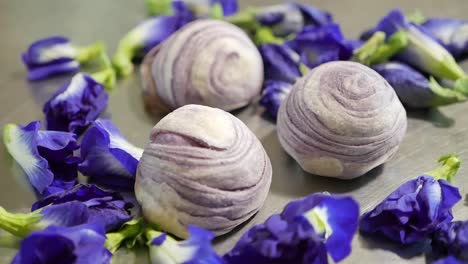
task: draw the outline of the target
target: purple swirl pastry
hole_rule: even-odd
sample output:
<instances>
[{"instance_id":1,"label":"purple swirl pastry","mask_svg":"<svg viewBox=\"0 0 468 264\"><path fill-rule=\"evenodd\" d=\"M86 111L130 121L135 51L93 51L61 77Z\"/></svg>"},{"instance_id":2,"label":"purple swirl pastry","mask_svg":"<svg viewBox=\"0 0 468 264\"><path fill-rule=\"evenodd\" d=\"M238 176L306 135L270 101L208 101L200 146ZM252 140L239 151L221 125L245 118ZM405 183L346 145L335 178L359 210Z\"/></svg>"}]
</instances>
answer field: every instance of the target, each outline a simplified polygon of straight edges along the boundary
<instances>
[{"instance_id":1,"label":"purple swirl pastry","mask_svg":"<svg viewBox=\"0 0 468 264\"><path fill-rule=\"evenodd\" d=\"M266 199L271 181L272 169L270 161L261 143L255 136L239 119L222 110L198 105L187 105L176 110L164 117L151 131L150 142L146 147L138 165L135 188L136 197L141 205L145 219L166 231L182 238L188 237L187 225L195 225L213 231L217 236L228 232L248 219L258 211Z\"/></svg>"},{"instance_id":2,"label":"purple swirl pastry","mask_svg":"<svg viewBox=\"0 0 468 264\"><path fill-rule=\"evenodd\" d=\"M234 25L225 22L214 20L197 20L183 27L160 45L156 47L146 55L141 69L142 81L146 105L152 110L172 110L187 104L200 104L220 108L227 111L233 110L247 105L260 93L263 81L263 65L261 57L256 47L245 33Z\"/></svg>"},{"instance_id":3,"label":"purple swirl pastry","mask_svg":"<svg viewBox=\"0 0 468 264\"><path fill-rule=\"evenodd\" d=\"M294 158L305 171L317 175L348 179L360 176L377 166L385 162L394 155L405 134L407 125L406 113L393 88L375 71L361 64L353 62L337 61L320 65L297 81L286 100L281 104L277 124L279 140L286 152Z\"/></svg>"}]
</instances>

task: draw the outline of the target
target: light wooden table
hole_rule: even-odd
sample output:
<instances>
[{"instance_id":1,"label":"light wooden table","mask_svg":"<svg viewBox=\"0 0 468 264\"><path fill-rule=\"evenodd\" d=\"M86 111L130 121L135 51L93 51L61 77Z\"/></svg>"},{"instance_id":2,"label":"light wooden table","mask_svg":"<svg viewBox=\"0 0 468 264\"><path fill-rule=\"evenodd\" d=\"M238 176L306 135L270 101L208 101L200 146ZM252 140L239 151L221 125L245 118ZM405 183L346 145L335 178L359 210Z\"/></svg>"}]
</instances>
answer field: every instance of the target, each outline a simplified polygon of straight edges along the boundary
<instances>
[{"instance_id":1,"label":"light wooden table","mask_svg":"<svg viewBox=\"0 0 468 264\"><path fill-rule=\"evenodd\" d=\"M342 181L308 175L300 170L297 164L284 153L279 145L274 124L261 118L258 114L263 110L254 105L236 114L250 127L263 143L273 163L273 180L269 196L264 207L253 219L233 232L216 240L216 249L223 253L232 247L242 233L253 225L264 221L270 214L280 212L284 205L294 199L315 192L343 193L352 195L360 202L362 212L370 209L402 183L434 167L436 158L446 153L457 152L465 161L454 183L459 186L464 199L453 209L456 219L468 219L468 207L464 198L468 191L468 103L422 112L410 112L407 135L396 156L389 162L363 177L350 181ZM67 77L36 83L25 82L26 73L19 56L32 41L55 34L68 36L77 44L87 44L97 40L104 40L113 52L118 40L139 21L145 18L145 9L142 1L114 0L83 0L79 1L47 0L38 1L16 0L0 0L0 107L0 128L10 122L23 124L43 118L41 110L43 104ZM340 24L347 37L357 37L360 32L373 25L391 8L401 7L406 13L418 9L428 16L441 16L467 18L468 10L468 0L426 1L384 1L318 0L312 2L318 7L329 10ZM119 81L117 88L111 95L107 113L130 141L142 147L146 144L150 130L160 117L153 117L144 112L141 98L139 76L136 74L127 79ZM414 249L382 244L355 236L352 254L342 263L424 263L424 256L409 259ZM34 196L19 180L1 144L0 159L0 205L9 210L27 210L34 200ZM140 263L148 257L142 252L137 258L131 253L115 263ZM241 0L241 6L279 3L279 0ZM9 250L0 250L0 263L6 262L15 253ZM464 63L464 68L468 71L468 63Z\"/></svg>"}]
</instances>

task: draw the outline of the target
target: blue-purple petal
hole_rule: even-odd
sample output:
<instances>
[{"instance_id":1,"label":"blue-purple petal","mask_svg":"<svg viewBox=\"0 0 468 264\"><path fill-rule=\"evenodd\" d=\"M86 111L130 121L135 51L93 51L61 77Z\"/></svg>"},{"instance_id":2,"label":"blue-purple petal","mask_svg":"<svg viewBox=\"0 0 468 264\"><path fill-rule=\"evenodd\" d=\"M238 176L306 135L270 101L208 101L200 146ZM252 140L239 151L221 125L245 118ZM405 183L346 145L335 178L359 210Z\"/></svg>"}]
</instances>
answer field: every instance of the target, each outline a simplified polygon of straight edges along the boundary
<instances>
[{"instance_id":1,"label":"blue-purple petal","mask_svg":"<svg viewBox=\"0 0 468 264\"><path fill-rule=\"evenodd\" d=\"M109 263L112 256L111 252L105 248L105 234L102 226L96 225L81 225L73 227L61 227L51 226L43 230L32 233L22 241L20 248L12 263L17 264L42 263L77 263L75 264L88 263L105 264Z\"/></svg>"},{"instance_id":2,"label":"blue-purple petal","mask_svg":"<svg viewBox=\"0 0 468 264\"><path fill-rule=\"evenodd\" d=\"M105 191L93 185L88 185L80 184L69 190L62 192L52 194L33 204L32 209L33 211L46 206L52 206L75 201L76 202L80 202L87 206L88 210L88 216L87 223L99 223L105 226L106 231L111 231L117 229L124 223L128 221L132 218L129 213L128 209L132 207L132 205L124 201L121 195L115 192Z\"/></svg>"},{"instance_id":3,"label":"blue-purple petal","mask_svg":"<svg viewBox=\"0 0 468 264\"><path fill-rule=\"evenodd\" d=\"M73 77L71 81L66 83L58 89L54 95L44 106L43 111L46 116L46 125L48 130L66 131L76 133L80 133L93 121L94 121L107 106L108 96L103 85L95 81L89 74L79 73Z\"/></svg>"},{"instance_id":4,"label":"blue-purple petal","mask_svg":"<svg viewBox=\"0 0 468 264\"><path fill-rule=\"evenodd\" d=\"M468 221L453 221L455 222L445 223L439 226L432 239L432 248L434 255L440 258L444 257L451 256L459 260L468 262Z\"/></svg>"},{"instance_id":5,"label":"blue-purple petal","mask_svg":"<svg viewBox=\"0 0 468 264\"><path fill-rule=\"evenodd\" d=\"M54 37L45 38L37 41L30 45L27 51L22 54L22 60L28 71L28 79L33 81L43 79L54 75L77 71L80 67L79 63L75 60L76 50L67 38L59 36L52 36Z\"/></svg>"},{"instance_id":6,"label":"blue-purple petal","mask_svg":"<svg viewBox=\"0 0 468 264\"><path fill-rule=\"evenodd\" d=\"M142 56L166 39L173 33L186 24L194 20L195 18L193 13L185 3L181 1L177 1L173 6L175 14L170 16L159 16L148 19L136 26L130 33L132 36L132 42L134 42L135 46L141 49L140 56Z\"/></svg>"},{"instance_id":7,"label":"blue-purple petal","mask_svg":"<svg viewBox=\"0 0 468 264\"><path fill-rule=\"evenodd\" d=\"M277 80L292 83L294 83L301 75L299 68L300 62L300 58L298 54L293 50L285 45L273 44L265 44L260 46L259 45L259 49L263 60L264 65L264 69L265 79L270 80Z\"/></svg>"},{"instance_id":8,"label":"blue-purple petal","mask_svg":"<svg viewBox=\"0 0 468 264\"><path fill-rule=\"evenodd\" d=\"M73 201L65 203L47 206L43 208L40 212L43 217L41 221L49 225L68 227L75 226L88 223L89 215L88 207L83 203L76 201Z\"/></svg>"},{"instance_id":9,"label":"blue-purple petal","mask_svg":"<svg viewBox=\"0 0 468 264\"><path fill-rule=\"evenodd\" d=\"M453 56L458 59L463 57L468 54L468 20L464 20L448 18L429 18L420 26L429 32L441 43L442 43Z\"/></svg>"},{"instance_id":10,"label":"blue-purple petal","mask_svg":"<svg viewBox=\"0 0 468 264\"><path fill-rule=\"evenodd\" d=\"M320 26L324 26L333 23L333 19L330 13L329 12L318 9L314 6L295 2L296 3L292 3L297 6L303 14L305 21L306 25Z\"/></svg>"},{"instance_id":11,"label":"blue-purple petal","mask_svg":"<svg viewBox=\"0 0 468 264\"><path fill-rule=\"evenodd\" d=\"M285 37L291 34L299 32L304 26L304 19L303 15L301 11L296 4L292 3L285 3L283 4L273 5L261 8L256 13L256 19L261 25L266 26L271 28L273 32L276 36L283 36Z\"/></svg>"},{"instance_id":12,"label":"blue-purple petal","mask_svg":"<svg viewBox=\"0 0 468 264\"><path fill-rule=\"evenodd\" d=\"M403 184L372 210L364 214L360 223L360 229L362 233L367 234L382 236L395 242L403 244L408 244L427 240L433 233L438 225L452 221L451 207L462 198L457 189L444 180L435 180L433 177L424 175Z\"/></svg>"},{"instance_id":13,"label":"blue-purple petal","mask_svg":"<svg viewBox=\"0 0 468 264\"><path fill-rule=\"evenodd\" d=\"M305 27L296 37L296 38L288 42L287 45L297 52L301 58L301 62L311 68L330 61L343 60L349 60L353 53L353 46L345 40L338 24L329 24L321 27Z\"/></svg>"},{"instance_id":14,"label":"blue-purple petal","mask_svg":"<svg viewBox=\"0 0 468 264\"><path fill-rule=\"evenodd\" d=\"M82 141L81 156L83 161L79 166L79 170L85 175L90 177L90 180L104 186L121 189L129 190L133 190L134 183L138 162L144 150L137 147L128 142L110 120L103 119L99 119L94 122L93 127L87 131Z\"/></svg>"},{"instance_id":15,"label":"blue-purple petal","mask_svg":"<svg viewBox=\"0 0 468 264\"><path fill-rule=\"evenodd\" d=\"M268 80L264 82L264 88L261 100L260 99L260 104L265 107L270 116L276 120L279 108L283 100L286 98L293 86L293 84L286 82L280 81Z\"/></svg>"},{"instance_id":16,"label":"blue-purple petal","mask_svg":"<svg viewBox=\"0 0 468 264\"><path fill-rule=\"evenodd\" d=\"M428 107L430 102L436 95L431 90L428 79L421 73L409 66L398 62L389 62L373 66L372 68L380 74L394 89L403 104L411 107L418 108Z\"/></svg>"},{"instance_id":17,"label":"blue-purple petal","mask_svg":"<svg viewBox=\"0 0 468 264\"><path fill-rule=\"evenodd\" d=\"M28 178L32 186L40 193L41 193L53 182L54 176L49 167L47 160L39 154L37 143L37 133L40 127L40 121L35 121L25 126L19 126L12 124L7 125L4 129L4 143L9 153L22 169Z\"/></svg>"},{"instance_id":18,"label":"blue-purple petal","mask_svg":"<svg viewBox=\"0 0 468 264\"><path fill-rule=\"evenodd\" d=\"M238 4L237 0L210 0L210 4L212 5L216 4L220 4L223 10L224 17L225 16L229 16L235 14L238 10Z\"/></svg>"},{"instance_id":19,"label":"blue-purple petal","mask_svg":"<svg viewBox=\"0 0 468 264\"><path fill-rule=\"evenodd\" d=\"M292 202L287 205L281 214L271 216L262 224L254 226L243 235L232 250L223 257L229 263L328 263L327 252L336 262L342 259L350 253L350 245L357 228L359 209L357 203L350 197L337 195L314 194ZM317 217L321 218L319 222L313 221ZM316 226L317 222L325 226ZM320 230L326 226L325 230Z\"/></svg>"}]
</instances>

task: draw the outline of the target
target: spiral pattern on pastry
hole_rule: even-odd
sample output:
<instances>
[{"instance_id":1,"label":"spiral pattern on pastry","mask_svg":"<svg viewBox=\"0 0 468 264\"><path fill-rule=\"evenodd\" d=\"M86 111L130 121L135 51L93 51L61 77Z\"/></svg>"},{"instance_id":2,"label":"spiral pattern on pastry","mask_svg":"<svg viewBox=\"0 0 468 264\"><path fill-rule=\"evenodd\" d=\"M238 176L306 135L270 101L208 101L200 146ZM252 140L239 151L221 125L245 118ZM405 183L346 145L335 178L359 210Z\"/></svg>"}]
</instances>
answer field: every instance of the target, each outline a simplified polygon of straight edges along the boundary
<instances>
[{"instance_id":1,"label":"spiral pattern on pastry","mask_svg":"<svg viewBox=\"0 0 468 264\"><path fill-rule=\"evenodd\" d=\"M271 163L261 143L249 129L237 118L223 110L197 105L188 105L177 109L162 119L153 129L150 137L151 141L146 147L140 160L136 178L135 191L137 199L141 205L145 219L163 229L184 239L188 236L186 225L195 225L212 231L220 235L228 232L254 215L263 205L269 190L272 174Z\"/></svg>"},{"instance_id":2,"label":"spiral pattern on pastry","mask_svg":"<svg viewBox=\"0 0 468 264\"><path fill-rule=\"evenodd\" d=\"M287 98L281 106L279 112L277 129L280 142L286 152L296 160L305 171L318 175L348 179L360 176L391 158L397 150L405 134L407 125L406 112L391 86L378 73L364 65L353 62L336 61L324 64L314 69L298 81Z\"/></svg>"},{"instance_id":3,"label":"spiral pattern on pastry","mask_svg":"<svg viewBox=\"0 0 468 264\"><path fill-rule=\"evenodd\" d=\"M241 29L231 24L222 21L212 20L197 20L183 27L169 38L146 55L141 70L145 101L149 107L157 107L164 110L172 110L187 104L197 104L220 108L229 111L246 106L260 93L263 81L263 64L261 56L255 45Z\"/></svg>"}]
</instances>

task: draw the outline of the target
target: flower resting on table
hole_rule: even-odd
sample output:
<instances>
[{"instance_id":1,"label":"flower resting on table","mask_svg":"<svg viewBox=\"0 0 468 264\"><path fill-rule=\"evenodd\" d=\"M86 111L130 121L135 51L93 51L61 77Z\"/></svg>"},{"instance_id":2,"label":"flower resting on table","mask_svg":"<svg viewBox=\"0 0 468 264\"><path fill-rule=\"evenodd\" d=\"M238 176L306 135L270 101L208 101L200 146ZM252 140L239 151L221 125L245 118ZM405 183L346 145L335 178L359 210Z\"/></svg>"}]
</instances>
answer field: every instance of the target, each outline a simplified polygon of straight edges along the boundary
<instances>
[{"instance_id":1,"label":"flower resting on table","mask_svg":"<svg viewBox=\"0 0 468 264\"><path fill-rule=\"evenodd\" d=\"M453 221L455 222L445 223L439 226L432 239L432 248L434 253L439 257L444 257L451 256L455 258L460 261L468 262L468 221Z\"/></svg>"},{"instance_id":2,"label":"flower resting on table","mask_svg":"<svg viewBox=\"0 0 468 264\"><path fill-rule=\"evenodd\" d=\"M76 140L76 135L72 133L56 131L45 131L39 130L41 126L40 121L34 121L25 126L13 124L8 124L4 127L3 134L3 141L9 153L27 176L30 183L40 195L44 196L72 188L77 182L77 167L80 160L78 157L74 157L73 153L78 147Z\"/></svg>"},{"instance_id":3,"label":"flower resting on table","mask_svg":"<svg viewBox=\"0 0 468 264\"><path fill-rule=\"evenodd\" d=\"M465 73L456 62L452 55L429 34L421 27L407 20L399 9L394 9L383 18L373 30L366 32L364 37L370 36L370 33L378 31L384 32L388 38L397 32L401 32L405 34L408 42L406 48L397 53L395 57L398 60L406 63L421 71L425 72L437 78L445 78L451 80L456 80L465 77Z\"/></svg>"},{"instance_id":4,"label":"flower resting on table","mask_svg":"<svg viewBox=\"0 0 468 264\"><path fill-rule=\"evenodd\" d=\"M104 45L100 41L89 46L83 47L78 47L72 44L67 38L60 36L54 36L39 40L31 44L27 50L22 55L23 64L28 68L28 79L32 81L44 79L48 77L65 73L74 72L80 70L80 65L89 61L101 55L105 49Z\"/></svg>"},{"instance_id":5,"label":"flower resting on table","mask_svg":"<svg viewBox=\"0 0 468 264\"><path fill-rule=\"evenodd\" d=\"M301 62L311 69L317 66L330 61L345 60L349 60L353 54L353 45L346 40L343 35L338 24L329 24L324 26L315 28L316 27L305 27L302 31L297 34L295 38L287 42L286 45L296 51L300 56Z\"/></svg>"},{"instance_id":6,"label":"flower resting on table","mask_svg":"<svg viewBox=\"0 0 468 264\"><path fill-rule=\"evenodd\" d=\"M439 42L443 44L452 55L457 59L461 59L467 55L468 55L468 20L463 20L448 18L428 18L425 22L421 24L421 27L432 34Z\"/></svg>"},{"instance_id":7,"label":"flower resting on table","mask_svg":"<svg viewBox=\"0 0 468 264\"><path fill-rule=\"evenodd\" d=\"M105 232L101 225L81 225L73 227L61 227L51 226L43 230L32 233L21 242L20 250L14 258L11 264L57 264L61 263L74 264L83 264L87 263L100 264L105 264L110 263L112 253L104 247L105 239Z\"/></svg>"},{"instance_id":8,"label":"flower resting on table","mask_svg":"<svg viewBox=\"0 0 468 264\"><path fill-rule=\"evenodd\" d=\"M31 231L41 230L49 226L53 226L70 227L85 224L99 224L104 226L107 231L112 231L118 228L123 224L131 219L128 210L132 205L125 202L119 194L105 191L91 185L78 185L69 191L53 194L44 199L40 200L33 205L33 211L29 213L11 213L0 207L0 228L18 237L26 237Z\"/></svg>"},{"instance_id":9,"label":"flower resting on table","mask_svg":"<svg viewBox=\"0 0 468 264\"><path fill-rule=\"evenodd\" d=\"M300 67L301 65L300 58L299 54L287 46L281 44L269 43L267 44L263 44L258 47L263 60L264 66L264 74L266 80L277 80L287 82L293 84L301 75Z\"/></svg>"},{"instance_id":10,"label":"flower resting on table","mask_svg":"<svg viewBox=\"0 0 468 264\"><path fill-rule=\"evenodd\" d=\"M49 101L44 104L43 111L46 117L46 126L48 130L68 131L79 134L93 121L97 118L106 107L108 100L108 95L103 85L95 81L90 75L83 73L77 73L71 80L60 87Z\"/></svg>"},{"instance_id":11,"label":"flower resting on table","mask_svg":"<svg viewBox=\"0 0 468 264\"><path fill-rule=\"evenodd\" d=\"M166 15L170 15L174 13L172 6L175 2L184 2L194 14L198 17L205 17L210 16L216 18L220 18L228 16L235 14L238 10L238 4L237 0L146 0L146 4L149 15L153 16Z\"/></svg>"},{"instance_id":12,"label":"flower resting on table","mask_svg":"<svg viewBox=\"0 0 468 264\"><path fill-rule=\"evenodd\" d=\"M32 209L34 211L40 208L46 208L58 205L64 205L70 202L79 202L85 205L88 217L86 219L87 223L102 223L107 231L112 231L120 227L124 223L128 221L132 218L130 214L129 210L133 205L125 201L119 193L110 191L105 191L94 185L90 184L79 184L70 189L70 190L50 195L40 200L33 204Z\"/></svg>"},{"instance_id":13,"label":"flower resting on table","mask_svg":"<svg viewBox=\"0 0 468 264\"><path fill-rule=\"evenodd\" d=\"M128 250L135 246L137 240L143 235L144 231L144 222L142 218L136 218L138 219L133 219L123 224L121 228L118 231L109 233L106 234L106 246L113 254L117 251L124 242Z\"/></svg>"},{"instance_id":14,"label":"flower resting on table","mask_svg":"<svg viewBox=\"0 0 468 264\"><path fill-rule=\"evenodd\" d=\"M330 13L319 9L313 6L294 2L289 3L281 4L271 6L256 8L249 8L244 11L235 14L229 17L225 18L226 21L234 24L252 33L263 27L271 29L275 36L284 37L291 36L299 32L306 26L315 27L319 27L334 23Z\"/></svg>"},{"instance_id":15,"label":"flower resting on table","mask_svg":"<svg viewBox=\"0 0 468 264\"><path fill-rule=\"evenodd\" d=\"M399 62L388 62L372 66L372 68L382 76L394 89L404 105L414 108L422 108L435 107L457 103L466 101L468 94L468 84L464 79L460 79L454 82L454 88L446 88L441 86L433 77L427 78L421 73L410 66Z\"/></svg>"},{"instance_id":16,"label":"flower resting on table","mask_svg":"<svg viewBox=\"0 0 468 264\"><path fill-rule=\"evenodd\" d=\"M110 120L104 119L97 119L86 133L82 139L80 152L82 161L79 165L79 171L85 175L90 177L90 181L106 187L122 190L133 191L137 166L143 152L143 149L137 147L128 142Z\"/></svg>"},{"instance_id":17,"label":"flower resting on table","mask_svg":"<svg viewBox=\"0 0 468 264\"><path fill-rule=\"evenodd\" d=\"M213 249L211 243L214 236L211 232L195 226L187 226L190 234L188 239L183 241L178 241L165 233L150 229L146 231L146 237L148 241L147 245L148 245L152 264L202 264L206 263L215 264L221 264L226 263Z\"/></svg>"},{"instance_id":18,"label":"flower resting on table","mask_svg":"<svg viewBox=\"0 0 468 264\"><path fill-rule=\"evenodd\" d=\"M430 238L438 226L451 221L453 218L451 209L461 198L458 189L449 183L458 170L460 164L460 160L455 154L443 156L438 160L443 164L438 168L403 184L372 210L363 215L360 222L360 231L364 234L373 235L383 237L400 244L407 244L424 241Z\"/></svg>"},{"instance_id":19,"label":"flower resting on table","mask_svg":"<svg viewBox=\"0 0 468 264\"><path fill-rule=\"evenodd\" d=\"M269 115L276 120L279 108L282 101L286 98L293 86L291 83L280 81L271 80L267 80L264 84L264 88L261 100L260 99L260 104L265 107Z\"/></svg>"},{"instance_id":20,"label":"flower resting on table","mask_svg":"<svg viewBox=\"0 0 468 264\"><path fill-rule=\"evenodd\" d=\"M119 76L127 76L133 72L133 65L132 60L136 58L141 58L154 47L169 37L173 33L186 24L194 20L195 19L194 15L183 1L172 2L173 14L149 18L138 25L125 35L120 41L112 61L115 68Z\"/></svg>"},{"instance_id":21,"label":"flower resting on table","mask_svg":"<svg viewBox=\"0 0 468 264\"><path fill-rule=\"evenodd\" d=\"M232 250L227 253L224 257L227 263L254 263L258 264L265 263L328 263L328 253L336 263L350 254L351 250L351 242L357 228L359 213L358 204L351 197L339 195L319 194L314 194L292 202L287 205L281 214L272 215L262 224L254 226L243 235Z\"/></svg>"}]
</instances>

